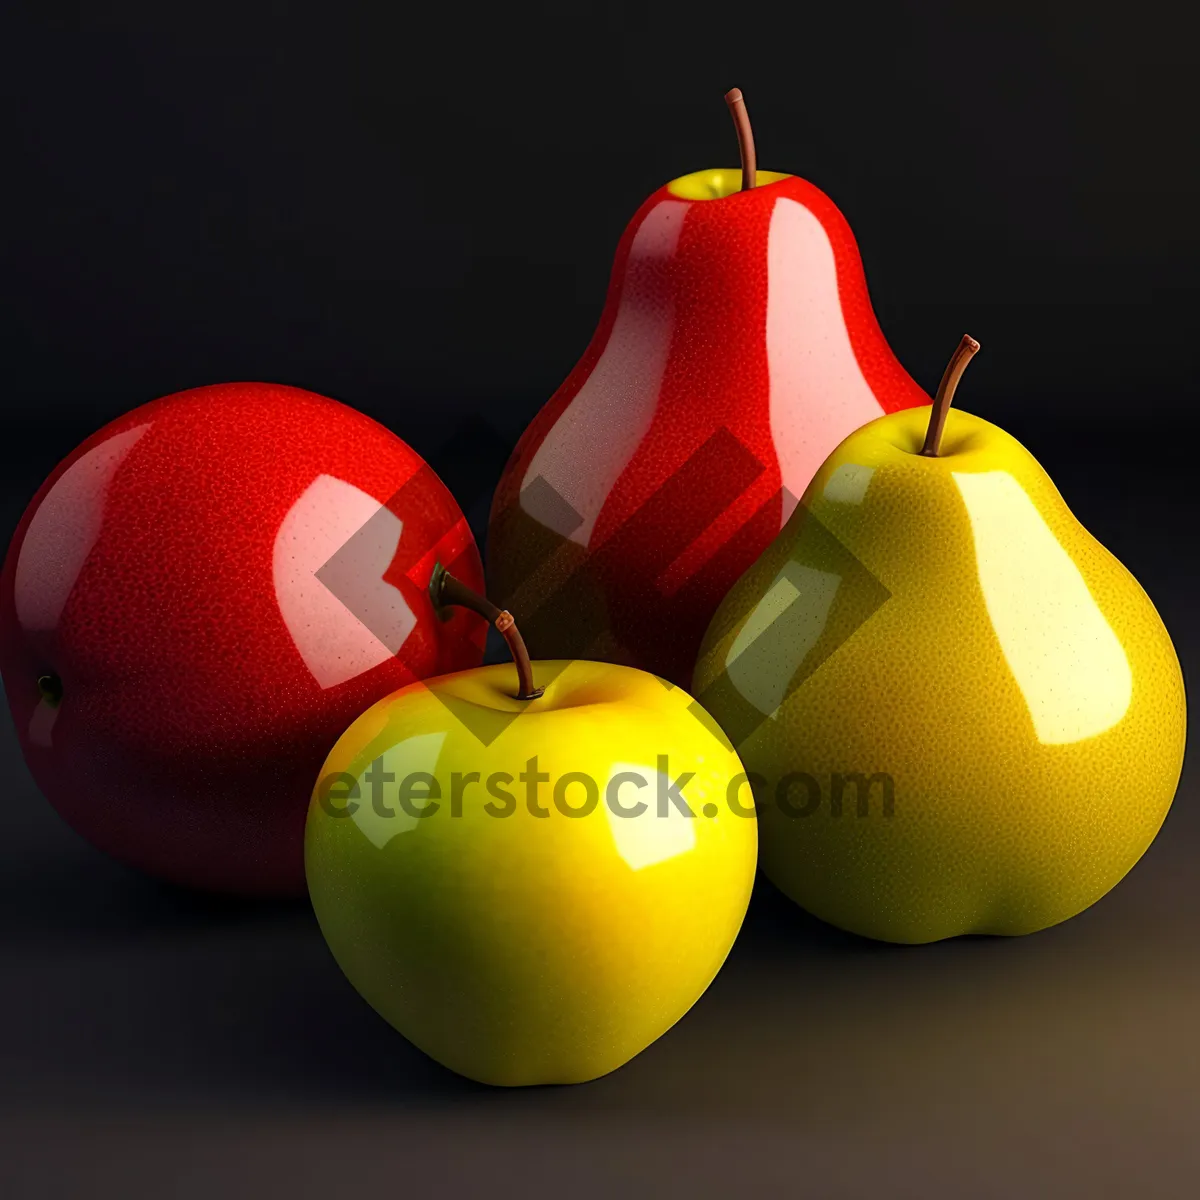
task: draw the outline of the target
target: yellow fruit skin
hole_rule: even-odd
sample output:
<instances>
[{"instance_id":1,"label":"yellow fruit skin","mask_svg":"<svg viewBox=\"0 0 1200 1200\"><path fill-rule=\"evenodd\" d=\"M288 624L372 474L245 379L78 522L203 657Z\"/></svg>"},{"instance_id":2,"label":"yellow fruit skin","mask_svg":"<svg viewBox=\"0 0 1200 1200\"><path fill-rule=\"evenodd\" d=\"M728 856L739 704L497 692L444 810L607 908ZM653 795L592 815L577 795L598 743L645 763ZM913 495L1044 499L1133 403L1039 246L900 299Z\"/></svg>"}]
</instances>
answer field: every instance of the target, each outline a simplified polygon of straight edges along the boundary
<instances>
[{"instance_id":1,"label":"yellow fruit skin","mask_svg":"<svg viewBox=\"0 0 1200 1200\"><path fill-rule=\"evenodd\" d=\"M672 180L667 186L670 193L682 199L694 201L721 199L740 192L742 184L742 171L740 167L695 172ZM761 187L793 177L789 174L759 170L756 174L757 186Z\"/></svg>"},{"instance_id":2,"label":"yellow fruit skin","mask_svg":"<svg viewBox=\"0 0 1200 1200\"><path fill-rule=\"evenodd\" d=\"M755 783L763 868L780 889L813 914L845 930L892 942L921 943L967 933L1018 935L1042 929L1079 913L1109 891L1142 856L1164 821L1180 776L1186 731L1184 683L1173 645L1152 603L1130 573L1080 526L1041 467L1015 439L977 417L951 410L939 458L919 456L930 411L927 406L881 417L847 438L819 471L781 535L724 600L701 647L692 691L730 735ZM735 682L729 652L759 603L782 571L793 581L782 593L811 610L779 637L754 680ZM833 776L889 774L894 788L891 817L883 815L883 780L877 781L860 816L856 786L845 787L840 817L832 811ZM793 784L781 808L776 789L787 772L803 772L817 783ZM872 575L890 594L872 612ZM792 689L771 718L773 687Z\"/></svg>"},{"instance_id":3,"label":"yellow fruit skin","mask_svg":"<svg viewBox=\"0 0 1200 1200\"><path fill-rule=\"evenodd\" d=\"M748 905L757 859L757 824L740 763L728 742L687 693L637 669L584 661L534 663L535 680L546 693L530 703L513 699L517 676L511 664L482 668L416 683L375 704L341 737L325 764L323 780L344 773L358 782L358 809L351 816L334 816L315 790L306 828L306 869L314 910L338 964L365 999L410 1041L451 1070L487 1084L579 1083L614 1070L654 1041L681 1017L707 988L732 946ZM406 820L397 803L398 782L411 771L427 771L437 780L441 807L430 815ZM587 816L568 817L554 804L553 787L568 772L585 772L598 782L599 804ZM643 769L652 786L618 792L620 805L649 804L644 817L611 817L604 790L613 770L631 766ZM696 817L660 816L656 795L658 755L667 755L669 777L695 772L680 792ZM377 757L397 779L384 785L384 804L401 816L376 817L366 771ZM491 815L483 806L509 807L486 787L493 772L508 772L516 804L508 816ZM538 817L530 812L521 773L532 756L550 781L537 784ZM452 807L453 772L480 772L480 782L463 788L458 816ZM583 804L582 784L564 793L569 808ZM343 782L332 806L336 810L352 792ZM736 802L726 804L732 780Z\"/></svg>"}]
</instances>

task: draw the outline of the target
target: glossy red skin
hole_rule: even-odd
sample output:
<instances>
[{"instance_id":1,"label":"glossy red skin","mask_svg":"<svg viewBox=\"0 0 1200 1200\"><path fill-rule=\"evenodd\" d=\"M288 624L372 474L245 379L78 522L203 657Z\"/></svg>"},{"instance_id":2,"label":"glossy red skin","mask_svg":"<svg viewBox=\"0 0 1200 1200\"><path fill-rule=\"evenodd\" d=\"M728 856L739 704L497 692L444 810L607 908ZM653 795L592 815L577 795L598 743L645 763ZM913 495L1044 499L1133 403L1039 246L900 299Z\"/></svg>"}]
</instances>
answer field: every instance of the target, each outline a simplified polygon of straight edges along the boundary
<instances>
[{"instance_id":1,"label":"glossy red skin","mask_svg":"<svg viewBox=\"0 0 1200 1200\"><path fill-rule=\"evenodd\" d=\"M587 548L588 587L600 589L614 644L603 654L688 686L699 644L721 599L772 541L786 518L778 458L769 423L768 360L765 333L768 292L768 227L778 198L797 200L819 220L833 249L841 309L855 359L877 402L877 415L931 402L893 355L874 315L858 248L848 222L827 195L801 178L791 177L720 199L690 203L675 252L664 265L645 304L668 300L674 308L674 329L653 423L606 499ZM511 520L531 458L592 373L609 342L624 284L631 246L642 221L664 201L676 199L665 185L643 203L619 242L602 320L582 359L521 436L493 498L488 539L488 576L494 600L521 617L522 607L512 602L526 571L525 532ZM688 507L702 505L707 479L681 489L654 528L613 535L720 428L728 429L765 469L716 520L693 516ZM547 644L538 635L538 622L526 620L522 626L534 657L596 656L566 636ZM562 631L573 622L579 594L569 589L559 610L551 593L537 617ZM553 593L556 582L553 570L538 590ZM821 405L821 396L804 397L805 404Z\"/></svg>"},{"instance_id":2,"label":"glossy red skin","mask_svg":"<svg viewBox=\"0 0 1200 1200\"><path fill-rule=\"evenodd\" d=\"M338 402L291 387L247 382L193 389L141 406L97 432L57 467L32 501L14 535L0 583L0 671L27 763L39 787L74 830L115 858L167 881L220 892L253 895L303 895L303 829L308 801L320 766L337 737L369 705L413 680L480 663L486 623L465 609L439 619L425 590L436 557L477 590L483 587L480 557L456 502L414 451L380 424ZM396 511L404 524L394 560L382 578L399 589L417 622L397 655L333 686L322 687L299 652L277 603L272 564L276 532L297 499L322 474L342 480ZM149 421L149 427L119 464L104 496L98 533L52 630L31 632L19 623L14 592L17 563L31 521L66 470L87 452ZM49 748L30 740L39 676L52 670L64 683ZM335 620L359 621L339 604Z\"/></svg>"}]
</instances>

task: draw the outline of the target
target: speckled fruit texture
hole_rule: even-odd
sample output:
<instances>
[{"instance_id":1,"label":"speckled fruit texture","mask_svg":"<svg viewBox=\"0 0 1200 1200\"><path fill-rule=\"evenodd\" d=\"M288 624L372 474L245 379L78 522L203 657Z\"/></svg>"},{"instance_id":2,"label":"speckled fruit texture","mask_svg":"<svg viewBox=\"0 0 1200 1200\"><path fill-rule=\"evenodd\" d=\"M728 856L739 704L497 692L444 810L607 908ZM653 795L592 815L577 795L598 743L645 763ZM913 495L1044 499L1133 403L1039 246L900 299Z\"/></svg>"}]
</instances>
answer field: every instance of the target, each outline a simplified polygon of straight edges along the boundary
<instances>
[{"instance_id":1,"label":"speckled fruit texture","mask_svg":"<svg viewBox=\"0 0 1200 1200\"><path fill-rule=\"evenodd\" d=\"M738 172L691 175L660 188L638 211L619 244L603 318L582 360L522 435L495 495L489 532L488 576L493 598L516 614L536 657L593 657L639 666L686 686L707 621L734 581L771 542L822 460L847 433L883 413L930 402L893 356L874 317L853 232L830 198L800 178L762 172L758 188L738 192Z\"/></svg>"},{"instance_id":2,"label":"speckled fruit texture","mask_svg":"<svg viewBox=\"0 0 1200 1200\"><path fill-rule=\"evenodd\" d=\"M1018 441L979 417L951 410L938 458L919 455L929 415L927 408L884 416L848 438L818 472L797 511L766 554L744 575L718 610L696 666L695 695L731 737L753 781L760 820L760 864L773 882L810 912L847 930L892 942L926 942L961 934L1024 935L1072 917L1108 892L1140 858L1164 822L1180 776L1186 733L1185 687L1172 642L1153 604L1133 576L1079 524L1042 468Z\"/></svg>"},{"instance_id":3,"label":"speckled fruit texture","mask_svg":"<svg viewBox=\"0 0 1200 1200\"><path fill-rule=\"evenodd\" d=\"M239 894L302 894L304 818L317 770L339 735L369 704L416 679L481 662L485 622L465 610L441 620L424 591L437 557L474 588L483 586L480 558L457 504L421 458L390 431L343 404L296 388L254 383L196 388L143 405L99 431L59 465L29 505L10 545L0 588L0 670L26 761L43 792L66 821L93 844L132 866L179 884ZM62 680L58 706L39 693L38 678L52 673Z\"/></svg>"}]
</instances>

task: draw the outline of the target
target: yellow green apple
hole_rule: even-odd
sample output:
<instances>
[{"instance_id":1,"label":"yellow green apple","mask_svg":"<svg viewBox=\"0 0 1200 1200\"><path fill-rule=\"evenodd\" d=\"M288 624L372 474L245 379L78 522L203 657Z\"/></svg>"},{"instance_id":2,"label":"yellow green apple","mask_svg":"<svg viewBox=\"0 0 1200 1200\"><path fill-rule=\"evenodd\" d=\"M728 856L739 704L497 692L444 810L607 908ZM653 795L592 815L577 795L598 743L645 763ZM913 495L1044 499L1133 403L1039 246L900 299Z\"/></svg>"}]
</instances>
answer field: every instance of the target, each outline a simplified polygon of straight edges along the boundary
<instances>
[{"instance_id":1,"label":"yellow green apple","mask_svg":"<svg viewBox=\"0 0 1200 1200\"><path fill-rule=\"evenodd\" d=\"M580 1082L616 1069L669 1029L704 992L727 956L746 911L756 865L757 823L741 764L727 740L686 692L637 669L587 661L527 662L520 685L512 663L464 671L405 687L374 705L349 727L330 753L311 801L304 854L312 904L334 957L359 993L404 1036L443 1065L474 1080L501 1085Z\"/></svg>"}]
</instances>

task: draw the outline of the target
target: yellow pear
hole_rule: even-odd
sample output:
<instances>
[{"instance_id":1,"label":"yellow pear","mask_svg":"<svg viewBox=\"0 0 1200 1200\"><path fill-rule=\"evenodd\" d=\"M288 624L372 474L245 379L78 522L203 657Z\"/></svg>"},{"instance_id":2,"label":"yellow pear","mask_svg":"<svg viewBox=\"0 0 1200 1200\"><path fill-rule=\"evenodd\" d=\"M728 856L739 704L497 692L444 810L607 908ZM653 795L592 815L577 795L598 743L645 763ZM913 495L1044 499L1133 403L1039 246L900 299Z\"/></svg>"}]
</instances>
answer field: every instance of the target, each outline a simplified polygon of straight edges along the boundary
<instances>
[{"instance_id":1,"label":"yellow pear","mask_svg":"<svg viewBox=\"0 0 1200 1200\"><path fill-rule=\"evenodd\" d=\"M1174 646L1154 606L1132 575L1082 527L1031 453L1001 428L948 407L959 376L979 344L964 337L932 405L885 415L846 438L825 462L775 542L735 585L712 620L698 659L692 691L731 738L750 774L759 813L760 861L771 881L808 911L845 930L892 942L921 943L967 933L1018 935L1043 929L1077 914L1108 892L1140 858L1165 820L1181 773L1186 723L1184 686Z\"/></svg>"}]
</instances>

